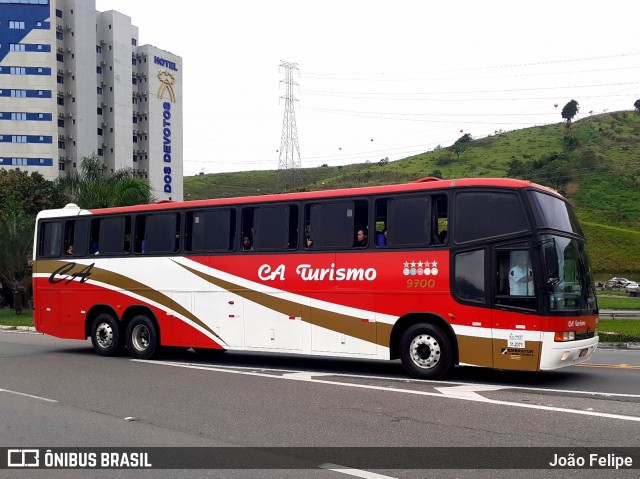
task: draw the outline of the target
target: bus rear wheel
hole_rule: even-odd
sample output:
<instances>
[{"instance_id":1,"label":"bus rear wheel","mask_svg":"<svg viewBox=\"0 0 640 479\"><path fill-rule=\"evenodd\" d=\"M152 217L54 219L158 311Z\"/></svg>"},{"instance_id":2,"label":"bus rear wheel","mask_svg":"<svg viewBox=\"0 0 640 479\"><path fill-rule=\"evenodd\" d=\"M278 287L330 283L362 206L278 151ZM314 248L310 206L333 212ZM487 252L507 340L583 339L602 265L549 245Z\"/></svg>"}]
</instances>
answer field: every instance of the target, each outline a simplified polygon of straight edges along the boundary
<instances>
[{"instance_id":1,"label":"bus rear wheel","mask_svg":"<svg viewBox=\"0 0 640 479\"><path fill-rule=\"evenodd\" d=\"M102 313L97 316L92 323L91 332L91 341L94 349L100 356L114 356L120 353L122 349L122 345L119 321L111 315L107 313Z\"/></svg>"},{"instance_id":2,"label":"bus rear wheel","mask_svg":"<svg viewBox=\"0 0 640 479\"><path fill-rule=\"evenodd\" d=\"M143 315L139 315L132 318L127 327L126 336L126 346L130 354L137 359L150 359L159 349L159 336L157 328L153 321Z\"/></svg>"},{"instance_id":3,"label":"bus rear wheel","mask_svg":"<svg viewBox=\"0 0 640 479\"><path fill-rule=\"evenodd\" d=\"M410 327L405 331L400 340L400 357L404 368L410 376L421 379L439 379L449 372L452 366L453 352L451 342L443 331L435 325L424 323L419 323Z\"/></svg>"}]
</instances>

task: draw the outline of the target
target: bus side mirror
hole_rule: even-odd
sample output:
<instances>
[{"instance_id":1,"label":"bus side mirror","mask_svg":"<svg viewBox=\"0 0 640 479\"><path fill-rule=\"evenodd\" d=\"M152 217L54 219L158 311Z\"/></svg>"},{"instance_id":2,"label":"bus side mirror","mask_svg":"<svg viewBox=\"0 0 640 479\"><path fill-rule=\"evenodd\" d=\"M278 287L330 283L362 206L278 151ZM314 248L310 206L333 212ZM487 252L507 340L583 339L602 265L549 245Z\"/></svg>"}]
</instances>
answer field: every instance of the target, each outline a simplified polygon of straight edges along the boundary
<instances>
[{"instance_id":1,"label":"bus side mirror","mask_svg":"<svg viewBox=\"0 0 640 479\"><path fill-rule=\"evenodd\" d=\"M556 249L555 241L545 244L544 249L544 255L547 277L550 283L556 283L559 279L559 270L558 257Z\"/></svg>"}]
</instances>

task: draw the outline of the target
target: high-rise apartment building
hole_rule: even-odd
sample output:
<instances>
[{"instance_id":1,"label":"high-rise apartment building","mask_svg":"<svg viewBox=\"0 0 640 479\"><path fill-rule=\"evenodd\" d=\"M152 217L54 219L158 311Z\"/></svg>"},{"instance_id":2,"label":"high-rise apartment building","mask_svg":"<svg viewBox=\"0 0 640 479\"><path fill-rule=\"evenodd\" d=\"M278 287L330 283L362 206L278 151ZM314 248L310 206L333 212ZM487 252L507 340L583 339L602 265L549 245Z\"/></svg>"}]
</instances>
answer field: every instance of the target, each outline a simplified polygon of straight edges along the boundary
<instances>
[{"instance_id":1,"label":"high-rise apartment building","mask_svg":"<svg viewBox=\"0 0 640 479\"><path fill-rule=\"evenodd\" d=\"M17 168L40 173L49 180L78 169L83 157L98 155L108 172L131 167L140 177L148 178L157 199L183 200L183 178L182 63L180 57L150 45L138 46L138 28L131 23L131 18L115 11L97 12L94 0L0 0L0 168Z\"/></svg>"}]
</instances>

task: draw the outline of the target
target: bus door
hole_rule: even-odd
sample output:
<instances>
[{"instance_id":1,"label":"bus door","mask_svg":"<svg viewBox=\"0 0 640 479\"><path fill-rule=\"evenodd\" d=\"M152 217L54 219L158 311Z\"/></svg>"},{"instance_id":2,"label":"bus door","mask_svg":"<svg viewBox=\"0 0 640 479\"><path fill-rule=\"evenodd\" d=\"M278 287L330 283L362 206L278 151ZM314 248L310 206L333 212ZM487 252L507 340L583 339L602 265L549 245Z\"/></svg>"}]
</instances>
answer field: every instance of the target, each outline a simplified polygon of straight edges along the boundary
<instances>
[{"instance_id":1,"label":"bus door","mask_svg":"<svg viewBox=\"0 0 640 479\"><path fill-rule=\"evenodd\" d=\"M493 282L492 286L493 322L493 349L494 367L517 370L538 370L541 345L541 318L538 313L540 291L537 279L539 275L534 253L528 241L506 245L497 246L493 249L492 262L492 272Z\"/></svg>"},{"instance_id":2,"label":"bus door","mask_svg":"<svg viewBox=\"0 0 640 479\"><path fill-rule=\"evenodd\" d=\"M489 249L483 246L476 248L453 252L453 283L452 293L457 299L456 303L452 303L443 313L448 313L444 316L450 321L456 333L459 353L459 363L488 367L493 367L492 349L493 345L493 320L489 300L488 284L490 283L487 265L489 258Z\"/></svg>"}]
</instances>

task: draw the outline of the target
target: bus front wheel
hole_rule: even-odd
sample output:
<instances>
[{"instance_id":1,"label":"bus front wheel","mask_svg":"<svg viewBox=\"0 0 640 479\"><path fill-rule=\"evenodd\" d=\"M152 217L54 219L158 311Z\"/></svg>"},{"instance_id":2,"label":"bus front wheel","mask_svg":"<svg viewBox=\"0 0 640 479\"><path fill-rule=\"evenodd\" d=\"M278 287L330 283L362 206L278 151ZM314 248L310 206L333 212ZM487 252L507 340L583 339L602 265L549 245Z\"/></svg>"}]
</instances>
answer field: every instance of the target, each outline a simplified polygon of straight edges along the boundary
<instances>
[{"instance_id":1,"label":"bus front wheel","mask_svg":"<svg viewBox=\"0 0 640 479\"><path fill-rule=\"evenodd\" d=\"M150 359L159 349L159 337L157 328L152 320L143 315L139 315L132 318L127 327L126 336L126 345L129 352L132 356L138 359Z\"/></svg>"},{"instance_id":2,"label":"bus front wheel","mask_svg":"<svg viewBox=\"0 0 640 479\"><path fill-rule=\"evenodd\" d=\"M444 332L436 326L428 323L419 323L408 328L400 338L400 356L403 366L409 375L421 379L438 379L444 376L452 367L453 349L450 341Z\"/></svg>"},{"instance_id":3,"label":"bus front wheel","mask_svg":"<svg viewBox=\"0 0 640 479\"><path fill-rule=\"evenodd\" d=\"M120 324L113 316L107 313L102 313L97 316L92 323L91 332L91 341L94 349L100 356L113 356L120 353L122 344L120 330Z\"/></svg>"}]
</instances>

